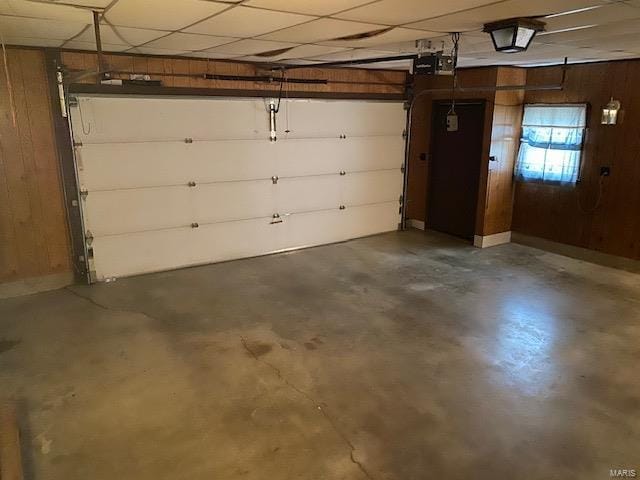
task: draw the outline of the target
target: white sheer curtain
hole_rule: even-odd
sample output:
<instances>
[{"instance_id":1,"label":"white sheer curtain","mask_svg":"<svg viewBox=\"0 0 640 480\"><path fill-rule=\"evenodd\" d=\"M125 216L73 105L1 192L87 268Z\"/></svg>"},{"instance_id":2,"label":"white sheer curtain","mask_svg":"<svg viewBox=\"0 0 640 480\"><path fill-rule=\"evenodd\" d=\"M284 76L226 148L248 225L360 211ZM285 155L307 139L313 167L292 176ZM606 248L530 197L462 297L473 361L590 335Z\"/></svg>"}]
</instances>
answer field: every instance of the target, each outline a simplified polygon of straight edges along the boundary
<instances>
[{"instance_id":1,"label":"white sheer curtain","mask_svg":"<svg viewBox=\"0 0 640 480\"><path fill-rule=\"evenodd\" d=\"M515 171L516 180L563 184L575 184L579 175L582 146L586 127L586 105L548 105L535 104L525 105L524 112L521 143Z\"/></svg>"}]
</instances>

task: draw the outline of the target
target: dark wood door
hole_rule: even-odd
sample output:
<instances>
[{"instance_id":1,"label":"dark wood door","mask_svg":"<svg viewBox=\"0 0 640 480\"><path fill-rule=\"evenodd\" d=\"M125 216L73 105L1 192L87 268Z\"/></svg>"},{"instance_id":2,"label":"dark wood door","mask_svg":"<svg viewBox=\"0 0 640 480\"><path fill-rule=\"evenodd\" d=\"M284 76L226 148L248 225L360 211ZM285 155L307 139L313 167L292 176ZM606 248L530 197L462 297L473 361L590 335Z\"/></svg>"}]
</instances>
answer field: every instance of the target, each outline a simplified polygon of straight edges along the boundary
<instances>
[{"instance_id":1,"label":"dark wood door","mask_svg":"<svg viewBox=\"0 0 640 480\"><path fill-rule=\"evenodd\" d=\"M447 115L450 109L450 103L435 102L433 106L433 127L431 141L431 153L429 173L427 220L428 228L465 238L473 238L474 234L482 150L484 119L484 103L456 103L455 110L458 116L458 130L454 132L447 131Z\"/></svg>"}]
</instances>

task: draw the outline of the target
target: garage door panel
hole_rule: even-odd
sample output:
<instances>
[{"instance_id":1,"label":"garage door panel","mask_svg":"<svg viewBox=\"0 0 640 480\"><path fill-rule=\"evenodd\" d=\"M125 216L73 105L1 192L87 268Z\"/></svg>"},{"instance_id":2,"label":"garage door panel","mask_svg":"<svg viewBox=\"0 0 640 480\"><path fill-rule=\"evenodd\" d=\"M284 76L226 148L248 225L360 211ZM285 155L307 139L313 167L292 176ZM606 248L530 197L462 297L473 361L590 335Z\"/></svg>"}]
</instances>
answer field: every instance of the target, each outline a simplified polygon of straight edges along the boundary
<instances>
[{"instance_id":1,"label":"garage door panel","mask_svg":"<svg viewBox=\"0 0 640 480\"><path fill-rule=\"evenodd\" d=\"M193 142L189 158L195 181L202 182L248 180L271 178L275 173L275 164L276 152L272 143L264 139L255 140L202 142Z\"/></svg>"},{"instance_id":2,"label":"garage door panel","mask_svg":"<svg viewBox=\"0 0 640 480\"><path fill-rule=\"evenodd\" d=\"M273 252L279 249L276 232L277 225L271 225L271 218L262 218L250 220L205 225L195 229L190 246L192 250L192 263L210 263L260 255Z\"/></svg>"},{"instance_id":3,"label":"garage door panel","mask_svg":"<svg viewBox=\"0 0 640 480\"><path fill-rule=\"evenodd\" d=\"M137 232L154 229L181 227L190 225L193 217L192 197L188 187L170 187L90 192L84 201L85 227L95 236Z\"/></svg>"},{"instance_id":4,"label":"garage door panel","mask_svg":"<svg viewBox=\"0 0 640 480\"><path fill-rule=\"evenodd\" d=\"M397 170L389 170L349 173L343 177L341 187L343 200L346 205L356 205L385 202L394 201L399 201L399 194L402 190L403 175L399 169Z\"/></svg>"},{"instance_id":5,"label":"garage door panel","mask_svg":"<svg viewBox=\"0 0 640 480\"><path fill-rule=\"evenodd\" d=\"M276 193L276 187L271 180L260 180L257 181L217 183L198 186L192 189L194 204L194 220L200 224L224 221L245 219L272 216L274 212L274 200Z\"/></svg>"},{"instance_id":6,"label":"garage door panel","mask_svg":"<svg viewBox=\"0 0 640 480\"><path fill-rule=\"evenodd\" d=\"M344 232L345 231L343 211L336 209L317 212L296 214L285 218L282 224L278 225L278 232L281 249L292 249L325 244L340 241L345 239Z\"/></svg>"},{"instance_id":7,"label":"garage door panel","mask_svg":"<svg viewBox=\"0 0 640 480\"><path fill-rule=\"evenodd\" d=\"M222 101L204 98L192 99L179 99L144 97L129 97L123 98L92 96L79 97L78 107L71 110L75 139L87 143L150 141L179 141L189 137L198 140L268 138L268 116L262 99L226 99Z\"/></svg>"},{"instance_id":8,"label":"garage door panel","mask_svg":"<svg viewBox=\"0 0 640 480\"><path fill-rule=\"evenodd\" d=\"M186 185L193 175L188 160L190 152L187 144L174 142L172 143L93 144L86 144L76 149L79 179L82 186L90 191L107 189L128 188L182 184Z\"/></svg>"},{"instance_id":9,"label":"garage door panel","mask_svg":"<svg viewBox=\"0 0 640 480\"><path fill-rule=\"evenodd\" d=\"M237 141L196 142L192 143L176 142L156 143L152 142L124 143L86 144L76 150L81 184L89 190L98 189L131 188L166 185L185 184L191 181L204 182L242 180L261 178L270 178L275 172L275 151L267 140L244 140Z\"/></svg>"},{"instance_id":10,"label":"garage door panel","mask_svg":"<svg viewBox=\"0 0 640 480\"><path fill-rule=\"evenodd\" d=\"M349 137L356 136L401 135L405 124L405 113L401 104L397 103L358 101L332 101L290 100L288 104L289 128L288 138L325 138L337 137L341 134L345 134Z\"/></svg>"},{"instance_id":11,"label":"garage door panel","mask_svg":"<svg viewBox=\"0 0 640 480\"><path fill-rule=\"evenodd\" d=\"M394 168L399 168L403 165L404 145L404 139L399 135L391 137L355 137L343 139L289 139L277 142L276 173L281 177L337 173L341 171L355 171Z\"/></svg>"},{"instance_id":12,"label":"garage door panel","mask_svg":"<svg viewBox=\"0 0 640 480\"><path fill-rule=\"evenodd\" d=\"M404 162L404 149L405 143L402 136L385 137L354 137L345 139L345 158L343 170L348 172L353 171L360 171L386 169L400 169Z\"/></svg>"},{"instance_id":13,"label":"garage door panel","mask_svg":"<svg viewBox=\"0 0 640 480\"><path fill-rule=\"evenodd\" d=\"M193 264L190 246L192 234L191 227L171 230L156 231L133 234L95 238L92 243L96 279L100 281L107 278L125 276L171 269Z\"/></svg>"},{"instance_id":14,"label":"garage door panel","mask_svg":"<svg viewBox=\"0 0 640 480\"><path fill-rule=\"evenodd\" d=\"M276 142L277 153L275 170L278 177L329 174L339 173L343 164L344 153L343 140L337 139L297 139L293 140L289 139Z\"/></svg>"},{"instance_id":15,"label":"garage door panel","mask_svg":"<svg viewBox=\"0 0 640 480\"><path fill-rule=\"evenodd\" d=\"M278 142L269 142L268 116L263 100L85 96L79 98L79 107L71 108L74 140L83 144L75 149L80 184L89 193L82 202L85 229L90 229L93 237L91 266L97 279L128 275L265 254L276 251L335 242L396 229L400 219L398 199L402 191L402 180L404 111L401 104L363 101L284 100L278 118Z\"/></svg>"},{"instance_id":16,"label":"garage door panel","mask_svg":"<svg viewBox=\"0 0 640 480\"><path fill-rule=\"evenodd\" d=\"M352 207L345 209L345 226L344 239L355 238L369 235L397 230L400 219L398 210L399 206L397 202L391 202L387 203Z\"/></svg>"},{"instance_id":17,"label":"garage door panel","mask_svg":"<svg viewBox=\"0 0 640 480\"><path fill-rule=\"evenodd\" d=\"M333 175L291 178L279 179L277 187L277 212L282 213L301 212L331 208L337 208L342 204L340 175L337 174Z\"/></svg>"}]
</instances>

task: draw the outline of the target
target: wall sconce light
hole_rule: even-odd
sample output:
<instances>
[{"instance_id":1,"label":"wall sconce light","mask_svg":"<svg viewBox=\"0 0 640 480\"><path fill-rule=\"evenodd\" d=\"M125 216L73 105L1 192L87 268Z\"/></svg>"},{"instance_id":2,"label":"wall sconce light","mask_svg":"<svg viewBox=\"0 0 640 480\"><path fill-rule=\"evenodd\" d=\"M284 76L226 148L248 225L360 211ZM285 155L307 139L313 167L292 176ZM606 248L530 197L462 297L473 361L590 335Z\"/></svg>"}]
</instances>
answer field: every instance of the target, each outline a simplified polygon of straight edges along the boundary
<instances>
[{"instance_id":1,"label":"wall sconce light","mask_svg":"<svg viewBox=\"0 0 640 480\"><path fill-rule=\"evenodd\" d=\"M616 100L612 97L608 104L602 109L602 113L601 122L602 125L617 125L618 116L621 106L620 101Z\"/></svg>"},{"instance_id":2,"label":"wall sconce light","mask_svg":"<svg viewBox=\"0 0 640 480\"><path fill-rule=\"evenodd\" d=\"M514 53L526 51L537 32L544 31L546 23L529 18L514 18L485 24L483 31L490 34L496 51L507 53Z\"/></svg>"}]
</instances>

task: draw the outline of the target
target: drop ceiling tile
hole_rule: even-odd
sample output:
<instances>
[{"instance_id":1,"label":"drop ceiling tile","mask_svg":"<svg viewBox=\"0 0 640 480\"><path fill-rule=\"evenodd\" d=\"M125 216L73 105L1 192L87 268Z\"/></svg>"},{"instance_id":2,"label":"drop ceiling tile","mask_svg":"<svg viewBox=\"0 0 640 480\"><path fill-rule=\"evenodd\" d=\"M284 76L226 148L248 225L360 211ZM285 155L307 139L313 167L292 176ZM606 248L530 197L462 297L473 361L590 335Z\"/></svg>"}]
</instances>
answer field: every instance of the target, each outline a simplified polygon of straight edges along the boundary
<instances>
[{"instance_id":1,"label":"drop ceiling tile","mask_svg":"<svg viewBox=\"0 0 640 480\"><path fill-rule=\"evenodd\" d=\"M305 0L249 0L245 5L256 7L303 14L324 16L329 15L368 3L372 0L317 0L313 1Z\"/></svg>"},{"instance_id":2,"label":"drop ceiling tile","mask_svg":"<svg viewBox=\"0 0 640 480\"><path fill-rule=\"evenodd\" d=\"M101 8L105 8L114 1L112 0L63 0L63 3L84 6ZM54 0L48 0L53 2Z\"/></svg>"},{"instance_id":3,"label":"drop ceiling tile","mask_svg":"<svg viewBox=\"0 0 640 480\"><path fill-rule=\"evenodd\" d=\"M312 20L316 17L280 12L238 6L224 12L209 19L192 26L185 30L189 32L224 36L239 37L251 37L261 35Z\"/></svg>"},{"instance_id":4,"label":"drop ceiling tile","mask_svg":"<svg viewBox=\"0 0 640 480\"><path fill-rule=\"evenodd\" d=\"M405 41L423 39L431 37L436 37L442 34L434 32L397 27L388 31L372 37L355 40L339 40L327 42L321 42L324 44L355 48L362 47L370 47L375 48L387 44Z\"/></svg>"},{"instance_id":5,"label":"drop ceiling tile","mask_svg":"<svg viewBox=\"0 0 640 480\"><path fill-rule=\"evenodd\" d=\"M440 35L438 36L425 39L425 41L421 43L422 52L451 51L452 46L451 43L451 39L449 35L444 36ZM402 53L418 53L418 42L414 40L415 41L408 41L398 42L375 46L376 49L389 52Z\"/></svg>"},{"instance_id":6,"label":"drop ceiling tile","mask_svg":"<svg viewBox=\"0 0 640 480\"><path fill-rule=\"evenodd\" d=\"M347 48L316 45L307 44L296 47L278 56L272 57L273 60L278 60L298 58L305 58L331 54L334 53L351 50Z\"/></svg>"},{"instance_id":7,"label":"drop ceiling tile","mask_svg":"<svg viewBox=\"0 0 640 480\"><path fill-rule=\"evenodd\" d=\"M327 62L353 60L382 57L388 57L394 55L385 51L365 49L352 49L347 51L330 54L326 54L313 57L308 59L320 62Z\"/></svg>"},{"instance_id":8,"label":"drop ceiling tile","mask_svg":"<svg viewBox=\"0 0 640 480\"><path fill-rule=\"evenodd\" d=\"M350 48L338 47L334 47L322 45L301 45L301 46L293 48L279 57L283 59L316 57L322 55L328 55L334 53L343 52L351 50Z\"/></svg>"},{"instance_id":9,"label":"drop ceiling tile","mask_svg":"<svg viewBox=\"0 0 640 480\"><path fill-rule=\"evenodd\" d=\"M623 51L640 53L640 35L635 33L631 34L610 35L599 38L589 38L570 42L571 47L582 47L614 52L617 51Z\"/></svg>"},{"instance_id":10,"label":"drop ceiling tile","mask_svg":"<svg viewBox=\"0 0 640 480\"><path fill-rule=\"evenodd\" d=\"M221 59L237 58L237 55L220 53L207 51L200 51L196 52L188 52L182 55L190 57L203 58L214 59L212 60L218 59L223 60Z\"/></svg>"},{"instance_id":11,"label":"drop ceiling tile","mask_svg":"<svg viewBox=\"0 0 640 480\"><path fill-rule=\"evenodd\" d=\"M86 23L76 22L69 22L56 20L36 19L22 17L0 16L0 31L6 36L45 38L55 40L65 40L72 37L80 32L86 27Z\"/></svg>"},{"instance_id":12,"label":"drop ceiling tile","mask_svg":"<svg viewBox=\"0 0 640 480\"><path fill-rule=\"evenodd\" d=\"M468 9L495 3L495 0L452 0L438 2L421 0L404 0L400 6L398 0L380 0L380 1L341 13L336 15L336 18L365 22L370 22L389 25L398 25L417 21Z\"/></svg>"},{"instance_id":13,"label":"drop ceiling tile","mask_svg":"<svg viewBox=\"0 0 640 480\"><path fill-rule=\"evenodd\" d=\"M579 11L575 13L561 15L543 19L547 24L546 31L551 32L589 25L602 25L625 20L640 18L640 8L636 8L620 3L597 6L589 10Z\"/></svg>"},{"instance_id":14,"label":"drop ceiling tile","mask_svg":"<svg viewBox=\"0 0 640 480\"><path fill-rule=\"evenodd\" d=\"M476 30L481 30L485 23L508 18L524 16L541 16L559 13L606 3L606 0L509 0L443 16L406 25L412 28L449 32L454 31L462 32Z\"/></svg>"},{"instance_id":15,"label":"drop ceiling tile","mask_svg":"<svg viewBox=\"0 0 640 480\"><path fill-rule=\"evenodd\" d=\"M315 43L319 42L380 29L380 25L352 22L327 18L323 18L305 24L292 27L276 32L261 36L261 39L302 43Z\"/></svg>"},{"instance_id":16,"label":"drop ceiling tile","mask_svg":"<svg viewBox=\"0 0 640 480\"><path fill-rule=\"evenodd\" d=\"M370 69L396 70L410 70L412 64L412 60L399 60L397 61L381 62L369 64L364 64L356 66L359 68Z\"/></svg>"},{"instance_id":17,"label":"drop ceiling tile","mask_svg":"<svg viewBox=\"0 0 640 480\"><path fill-rule=\"evenodd\" d=\"M26 1L27 0L0 0L0 14L5 15L22 16L24 17L49 19L73 22L90 23L93 21L91 11L69 6Z\"/></svg>"},{"instance_id":18,"label":"drop ceiling tile","mask_svg":"<svg viewBox=\"0 0 640 480\"><path fill-rule=\"evenodd\" d=\"M110 43L116 45L125 45L136 46L153 40L170 33L165 31L133 28L129 27L113 27L102 23L100 28L101 38L104 43ZM95 38L95 33L93 27L89 26L83 33L74 39L83 42L93 42Z\"/></svg>"},{"instance_id":19,"label":"drop ceiling tile","mask_svg":"<svg viewBox=\"0 0 640 480\"><path fill-rule=\"evenodd\" d=\"M4 40L5 44L10 45L30 46L39 47L59 47L63 41L54 39L32 37L10 36L5 35Z\"/></svg>"},{"instance_id":20,"label":"drop ceiling tile","mask_svg":"<svg viewBox=\"0 0 640 480\"><path fill-rule=\"evenodd\" d=\"M194 51L199 50L203 50L227 43L233 42L234 38L182 33L177 32L164 37L159 38L144 45L148 47L155 48L182 50Z\"/></svg>"},{"instance_id":21,"label":"drop ceiling tile","mask_svg":"<svg viewBox=\"0 0 640 480\"><path fill-rule=\"evenodd\" d=\"M310 60L300 59L286 59L281 62L286 64L293 65L312 65L316 63L316 62Z\"/></svg>"},{"instance_id":22,"label":"drop ceiling tile","mask_svg":"<svg viewBox=\"0 0 640 480\"><path fill-rule=\"evenodd\" d=\"M161 1L155 0L119 0L116 4L105 13L105 17L114 25L163 30L178 30L226 9L230 5L200 0Z\"/></svg>"},{"instance_id":23,"label":"drop ceiling tile","mask_svg":"<svg viewBox=\"0 0 640 480\"><path fill-rule=\"evenodd\" d=\"M296 43L280 42L276 42L261 40L245 39L207 50L208 52L226 54L238 56L251 55L286 48L291 48L300 45Z\"/></svg>"},{"instance_id":24,"label":"drop ceiling tile","mask_svg":"<svg viewBox=\"0 0 640 480\"><path fill-rule=\"evenodd\" d=\"M133 48L131 51L133 53L138 53L150 55L174 56L179 55L188 55L192 53L184 50L172 49L165 49L149 47L143 46Z\"/></svg>"},{"instance_id":25,"label":"drop ceiling tile","mask_svg":"<svg viewBox=\"0 0 640 480\"><path fill-rule=\"evenodd\" d=\"M64 44L63 48L68 49L72 49L92 51L97 51L95 41L87 41L71 40ZM119 44L102 43L102 48L104 51L113 52L120 52L128 49L130 46Z\"/></svg>"}]
</instances>

